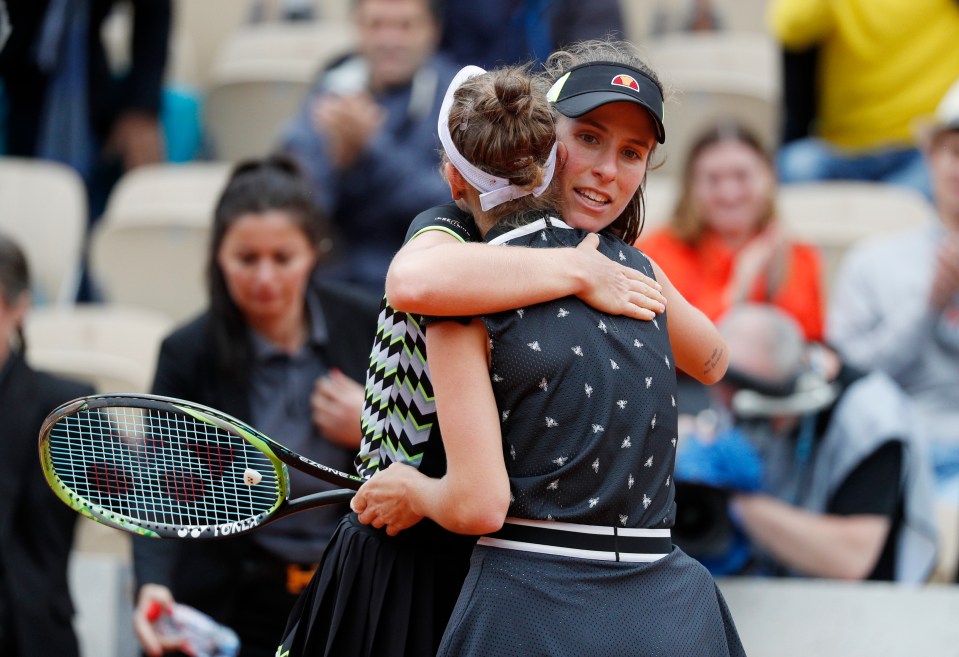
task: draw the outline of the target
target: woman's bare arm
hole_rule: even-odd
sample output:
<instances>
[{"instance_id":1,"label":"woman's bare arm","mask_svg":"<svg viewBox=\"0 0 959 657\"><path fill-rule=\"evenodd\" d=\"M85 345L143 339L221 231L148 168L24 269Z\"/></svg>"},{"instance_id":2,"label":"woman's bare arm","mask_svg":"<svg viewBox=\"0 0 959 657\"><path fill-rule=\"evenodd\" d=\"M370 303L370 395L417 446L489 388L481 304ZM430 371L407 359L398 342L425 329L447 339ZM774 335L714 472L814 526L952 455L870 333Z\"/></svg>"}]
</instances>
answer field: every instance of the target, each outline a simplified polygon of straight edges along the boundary
<instances>
[{"instance_id":1,"label":"woman's bare arm","mask_svg":"<svg viewBox=\"0 0 959 657\"><path fill-rule=\"evenodd\" d=\"M709 318L698 309L691 305L672 284L666 275L656 263L651 261L658 281L660 282L669 307L668 324L668 331L676 366L700 382L707 384L715 383L722 378L728 365L728 354L726 345L717 328Z\"/></svg>"},{"instance_id":2,"label":"woman's bare arm","mask_svg":"<svg viewBox=\"0 0 959 657\"><path fill-rule=\"evenodd\" d=\"M362 486L351 504L362 522L385 528L392 536L427 516L452 532L477 535L500 529L506 516L510 498L509 484L504 460L499 419L489 377L487 351L488 334L480 320L474 320L468 327L452 322L435 323L428 328L426 336L428 358L447 459L447 474L439 479L428 478L410 466L395 464L377 474Z\"/></svg>"},{"instance_id":3,"label":"woman's bare arm","mask_svg":"<svg viewBox=\"0 0 959 657\"><path fill-rule=\"evenodd\" d=\"M577 248L547 249L519 249L515 247L463 243L442 231L428 231L408 242L393 259L386 280L386 295L392 307L400 311L439 316L462 316L492 313L569 296L576 296L591 306L605 313L649 321L665 309L659 284L640 272L612 261L597 250L599 239L594 235L587 236Z\"/></svg>"}]
</instances>

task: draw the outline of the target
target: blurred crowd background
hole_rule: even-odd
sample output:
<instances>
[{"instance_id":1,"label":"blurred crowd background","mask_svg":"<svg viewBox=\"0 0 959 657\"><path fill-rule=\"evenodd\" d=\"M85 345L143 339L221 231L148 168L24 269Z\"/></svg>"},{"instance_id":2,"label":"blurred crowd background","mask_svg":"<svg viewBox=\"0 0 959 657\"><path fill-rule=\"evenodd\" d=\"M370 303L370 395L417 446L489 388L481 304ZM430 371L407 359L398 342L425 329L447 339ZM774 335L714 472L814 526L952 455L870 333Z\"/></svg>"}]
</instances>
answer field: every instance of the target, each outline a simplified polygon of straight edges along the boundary
<instances>
[{"instance_id":1,"label":"blurred crowd background","mask_svg":"<svg viewBox=\"0 0 959 657\"><path fill-rule=\"evenodd\" d=\"M729 344L732 365L725 381L709 391L681 377L676 541L721 577L798 577L954 586L959 560L959 84L959 3L951 0L92 0L0 0L0 340L0 408L17 397L12 371L21 365L108 391L206 393L209 388L169 387L161 344L178 326L192 327L228 297L254 330L257 309L245 304L222 253L233 226L224 191L237 183L236 163L265 170L247 212L284 212L304 235L310 290L347 290L363 309L344 319L323 305L327 324L368 326L391 258L416 213L450 199L438 170L436 115L445 89L460 65L541 62L557 47L582 39L626 38L637 46L667 85L666 144L658 149L645 188L645 227L636 245L659 263L682 293L721 326ZM49 556L51 568L65 570L68 557L109 573L98 581L116 608L100 607L120 629L104 645L99 620L81 607L78 628L85 656L134 654L125 613L133 602L132 551L127 537L92 524L65 515L55 530L33 526L27 508L45 495L33 451L4 446L15 438L5 423L0 462L26 473L0 505L0 653L6 655L3 628L32 622L15 610L16 537L63 535ZM361 400L362 374L344 366L305 384L303 422L346 450L355 449L356 435L333 436ZM263 382L241 367L230 374L251 391L245 408L266 417ZM40 385L51 407L74 389ZM47 591L52 601L67 594L54 573ZM182 329L163 349L190 349ZM308 198L310 211L278 197ZM28 422L15 440L36 439ZM298 308L316 312L299 289Z\"/></svg>"}]
</instances>

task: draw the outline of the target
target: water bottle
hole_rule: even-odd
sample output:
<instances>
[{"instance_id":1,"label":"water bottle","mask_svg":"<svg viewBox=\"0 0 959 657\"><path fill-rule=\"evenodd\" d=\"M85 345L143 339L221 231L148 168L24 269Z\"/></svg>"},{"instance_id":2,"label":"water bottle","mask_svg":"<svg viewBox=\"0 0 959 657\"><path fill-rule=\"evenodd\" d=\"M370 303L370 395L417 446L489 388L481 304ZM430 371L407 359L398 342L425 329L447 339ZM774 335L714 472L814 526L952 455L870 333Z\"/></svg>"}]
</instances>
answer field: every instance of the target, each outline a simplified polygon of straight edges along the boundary
<instances>
[{"instance_id":1,"label":"water bottle","mask_svg":"<svg viewBox=\"0 0 959 657\"><path fill-rule=\"evenodd\" d=\"M154 601L147 611L147 618L154 626L157 633L166 638L175 638L183 641L181 651L192 657L236 657L240 646L238 635L230 628L220 624L207 615L192 607L176 603L166 607Z\"/></svg>"}]
</instances>

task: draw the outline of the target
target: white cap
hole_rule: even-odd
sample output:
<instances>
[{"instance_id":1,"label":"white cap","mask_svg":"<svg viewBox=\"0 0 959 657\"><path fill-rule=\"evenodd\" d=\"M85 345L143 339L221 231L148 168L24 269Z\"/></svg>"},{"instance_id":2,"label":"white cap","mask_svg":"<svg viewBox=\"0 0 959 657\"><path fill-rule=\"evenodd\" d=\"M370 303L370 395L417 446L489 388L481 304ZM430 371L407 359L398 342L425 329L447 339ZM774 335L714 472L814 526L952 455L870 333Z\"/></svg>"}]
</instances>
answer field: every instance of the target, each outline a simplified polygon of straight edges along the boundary
<instances>
[{"instance_id":1,"label":"white cap","mask_svg":"<svg viewBox=\"0 0 959 657\"><path fill-rule=\"evenodd\" d=\"M940 101L933 116L919 122L918 127L919 135L928 139L940 132L955 130L959 130L959 79L957 79L947 91Z\"/></svg>"},{"instance_id":2,"label":"white cap","mask_svg":"<svg viewBox=\"0 0 959 657\"><path fill-rule=\"evenodd\" d=\"M939 130L946 130L959 129L959 79L957 79L944 96L937 107L936 114L936 121Z\"/></svg>"}]
</instances>

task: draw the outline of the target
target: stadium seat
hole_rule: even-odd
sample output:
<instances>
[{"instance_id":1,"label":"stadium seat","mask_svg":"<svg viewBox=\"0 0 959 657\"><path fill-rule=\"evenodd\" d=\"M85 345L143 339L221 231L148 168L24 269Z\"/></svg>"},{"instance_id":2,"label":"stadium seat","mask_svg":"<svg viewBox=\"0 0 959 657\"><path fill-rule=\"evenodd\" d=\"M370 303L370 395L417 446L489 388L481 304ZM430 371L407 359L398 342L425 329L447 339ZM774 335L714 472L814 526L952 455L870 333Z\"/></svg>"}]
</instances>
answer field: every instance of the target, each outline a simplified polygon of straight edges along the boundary
<instances>
[{"instance_id":1,"label":"stadium seat","mask_svg":"<svg viewBox=\"0 0 959 657\"><path fill-rule=\"evenodd\" d=\"M334 58L351 50L355 42L355 35L351 24L334 21L274 23L245 27L232 35L219 50L211 72L205 108L205 126L211 149L218 159L233 161L244 158L263 156L271 150L283 125L292 118L299 107L318 71Z\"/></svg>"},{"instance_id":2,"label":"stadium seat","mask_svg":"<svg viewBox=\"0 0 959 657\"><path fill-rule=\"evenodd\" d=\"M206 88L217 50L232 34L240 28L250 15L250 2L243 0L174 0L174 22L171 37L171 43L174 48L172 65L177 66L177 52L183 50L187 53L191 62L191 75L195 83L202 89Z\"/></svg>"},{"instance_id":3,"label":"stadium seat","mask_svg":"<svg viewBox=\"0 0 959 657\"><path fill-rule=\"evenodd\" d=\"M139 167L123 177L110 196L105 213L91 237L90 260L92 273L107 301L124 305L146 307L162 312L177 321L185 320L203 308L206 303L204 272L215 203L229 175L230 165L226 163L194 163Z\"/></svg>"},{"instance_id":4,"label":"stadium seat","mask_svg":"<svg viewBox=\"0 0 959 657\"><path fill-rule=\"evenodd\" d=\"M28 314L24 329L27 359L35 368L93 384L97 392L146 392L151 388L160 342L173 329L173 321L165 315L156 311L103 304L82 304L72 307L37 307Z\"/></svg>"},{"instance_id":5,"label":"stadium seat","mask_svg":"<svg viewBox=\"0 0 959 657\"><path fill-rule=\"evenodd\" d=\"M645 190L645 215L642 235L647 236L652 232L664 226L669 222L679 190L679 180L673 176L662 174L657 171L648 175Z\"/></svg>"},{"instance_id":6,"label":"stadium seat","mask_svg":"<svg viewBox=\"0 0 959 657\"><path fill-rule=\"evenodd\" d=\"M655 71L668 80L670 75L677 72L690 71L729 74L752 80L777 93L781 87L781 72L778 46L771 36L763 34L721 31L717 32L673 33L652 38L646 44L650 61Z\"/></svg>"},{"instance_id":7,"label":"stadium seat","mask_svg":"<svg viewBox=\"0 0 959 657\"><path fill-rule=\"evenodd\" d=\"M825 282L827 291L847 250L862 240L907 229L933 218L934 208L920 193L907 188L885 184L850 181L781 185L778 200L780 212L791 231L800 238L818 246L823 253Z\"/></svg>"},{"instance_id":8,"label":"stadium seat","mask_svg":"<svg viewBox=\"0 0 959 657\"><path fill-rule=\"evenodd\" d=\"M80 268L87 222L87 199L82 180L73 170L63 165L47 161L21 158L3 157L0 161L0 230L10 235L24 251L31 267L34 289L34 303L72 304L75 300L80 278Z\"/></svg>"},{"instance_id":9,"label":"stadium seat","mask_svg":"<svg viewBox=\"0 0 959 657\"><path fill-rule=\"evenodd\" d=\"M620 0L625 34L628 39L638 44L645 44L652 35L655 16L661 7L673 12L681 12L695 0ZM711 0L721 21L721 31L728 32L763 34L767 32L765 21L766 8L770 0Z\"/></svg>"},{"instance_id":10,"label":"stadium seat","mask_svg":"<svg viewBox=\"0 0 959 657\"><path fill-rule=\"evenodd\" d=\"M771 0L713 0L720 14L724 30L731 31L764 34L768 31L765 20L766 11Z\"/></svg>"},{"instance_id":11,"label":"stadium seat","mask_svg":"<svg viewBox=\"0 0 959 657\"><path fill-rule=\"evenodd\" d=\"M781 86L778 55L775 45L769 37L758 34L721 32L717 33L681 33L668 35L651 40L649 44L650 61L666 86L667 96L665 115L667 140L664 146L665 161L659 173L676 173L680 171L692 142L703 132L724 119L734 119L752 129L770 150L777 144L780 120Z\"/></svg>"}]
</instances>

